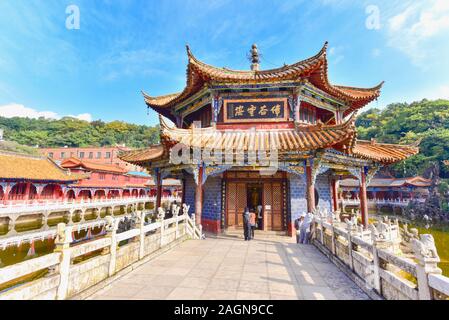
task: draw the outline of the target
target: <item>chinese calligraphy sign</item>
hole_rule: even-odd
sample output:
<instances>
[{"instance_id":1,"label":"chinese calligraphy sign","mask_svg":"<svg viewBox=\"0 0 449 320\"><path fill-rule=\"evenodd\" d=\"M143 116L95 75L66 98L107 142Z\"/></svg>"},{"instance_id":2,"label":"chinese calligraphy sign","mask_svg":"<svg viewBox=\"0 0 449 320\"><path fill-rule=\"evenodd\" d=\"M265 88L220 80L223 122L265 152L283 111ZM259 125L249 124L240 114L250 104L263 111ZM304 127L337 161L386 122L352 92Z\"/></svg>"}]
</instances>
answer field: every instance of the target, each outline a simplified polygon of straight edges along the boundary
<instances>
[{"instance_id":1,"label":"chinese calligraphy sign","mask_svg":"<svg viewBox=\"0 0 449 320\"><path fill-rule=\"evenodd\" d=\"M224 100L224 122L244 122L253 120L256 121L268 122L277 121L285 121L288 119L287 98L269 98L265 99L257 99L235 100Z\"/></svg>"}]
</instances>

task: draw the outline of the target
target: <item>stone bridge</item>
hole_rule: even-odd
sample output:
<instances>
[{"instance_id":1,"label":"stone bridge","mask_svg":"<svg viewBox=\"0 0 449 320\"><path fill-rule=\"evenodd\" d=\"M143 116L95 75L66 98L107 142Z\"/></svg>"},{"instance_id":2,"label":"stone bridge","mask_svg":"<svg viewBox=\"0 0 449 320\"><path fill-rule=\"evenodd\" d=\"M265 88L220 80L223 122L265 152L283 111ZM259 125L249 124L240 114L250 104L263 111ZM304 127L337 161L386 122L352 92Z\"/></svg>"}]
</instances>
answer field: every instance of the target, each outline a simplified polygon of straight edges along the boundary
<instances>
[{"instance_id":1,"label":"stone bridge","mask_svg":"<svg viewBox=\"0 0 449 320\"><path fill-rule=\"evenodd\" d=\"M155 259L144 264L88 297L88 299L250 299L258 300L266 299L370 299L361 289L312 245L297 245L290 237L256 235L256 239L249 242L234 236L226 236L211 238L201 241L186 241Z\"/></svg>"}]
</instances>

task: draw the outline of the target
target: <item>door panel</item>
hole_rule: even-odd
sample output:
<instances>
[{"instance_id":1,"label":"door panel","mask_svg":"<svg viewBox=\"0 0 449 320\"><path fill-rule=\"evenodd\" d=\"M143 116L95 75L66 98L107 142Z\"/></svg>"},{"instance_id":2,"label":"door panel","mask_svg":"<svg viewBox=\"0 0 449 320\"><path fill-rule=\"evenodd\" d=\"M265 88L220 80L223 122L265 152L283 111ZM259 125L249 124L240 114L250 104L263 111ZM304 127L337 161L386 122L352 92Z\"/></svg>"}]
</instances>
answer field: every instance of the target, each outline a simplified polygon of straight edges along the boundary
<instances>
[{"instance_id":1,"label":"door panel","mask_svg":"<svg viewBox=\"0 0 449 320\"><path fill-rule=\"evenodd\" d=\"M226 195L227 200L226 205L226 215L227 227L238 226L243 226L243 214L244 210L247 205L246 184L244 183L239 183L231 182L227 184L227 191Z\"/></svg>"},{"instance_id":2,"label":"door panel","mask_svg":"<svg viewBox=\"0 0 449 320\"><path fill-rule=\"evenodd\" d=\"M271 230L272 226L272 187L271 183L264 183L263 194L263 200L264 220L264 230Z\"/></svg>"},{"instance_id":3,"label":"door panel","mask_svg":"<svg viewBox=\"0 0 449 320\"><path fill-rule=\"evenodd\" d=\"M227 189L226 196L227 194L226 213L226 223L228 227L233 226L236 224L236 215L237 193L237 184L235 183L228 183L227 185Z\"/></svg>"},{"instance_id":4,"label":"door panel","mask_svg":"<svg viewBox=\"0 0 449 320\"><path fill-rule=\"evenodd\" d=\"M272 230L279 231L283 230L282 229L282 195L283 197L282 190L282 185L279 183L273 183L272 186L273 203L272 210Z\"/></svg>"},{"instance_id":5,"label":"door panel","mask_svg":"<svg viewBox=\"0 0 449 320\"><path fill-rule=\"evenodd\" d=\"M237 224L239 227L243 227L243 213L247 205L247 192L246 183L237 183Z\"/></svg>"}]
</instances>

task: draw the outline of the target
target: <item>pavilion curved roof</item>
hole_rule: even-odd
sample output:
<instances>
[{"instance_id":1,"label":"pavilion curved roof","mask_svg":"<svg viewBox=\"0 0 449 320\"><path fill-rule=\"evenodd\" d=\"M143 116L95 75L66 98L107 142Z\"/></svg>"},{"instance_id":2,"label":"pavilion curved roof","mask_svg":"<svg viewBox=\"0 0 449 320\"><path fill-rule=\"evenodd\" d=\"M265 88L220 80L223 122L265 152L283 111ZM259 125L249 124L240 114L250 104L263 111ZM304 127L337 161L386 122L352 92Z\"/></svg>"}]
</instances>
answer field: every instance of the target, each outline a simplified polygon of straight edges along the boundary
<instances>
[{"instance_id":1,"label":"pavilion curved roof","mask_svg":"<svg viewBox=\"0 0 449 320\"><path fill-rule=\"evenodd\" d=\"M336 147L353 156L383 164L391 164L405 159L420 152L416 145L407 145L379 143L374 140L370 141L358 140L355 125L356 114L354 114L342 124L332 125L327 125L320 123L313 125L304 125L293 128L257 130L251 129L242 129L232 130L218 129L214 126L203 128L194 128L184 129L171 126L160 115L161 139L161 144L142 149L124 152L119 155L119 159L135 164L141 165L149 162L163 159L167 157L172 146L179 143L191 148L196 147L207 149L217 148L247 151L258 150L277 150L281 153L299 151L306 151Z\"/></svg>"},{"instance_id":2,"label":"pavilion curved roof","mask_svg":"<svg viewBox=\"0 0 449 320\"><path fill-rule=\"evenodd\" d=\"M418 147L414 145L388 144L382 143L378 143L374 140L368 141L362 140L358 140L352 150L352 154L356 155L358 157L365 159L371 160L385 164L393 163L398 162L404 160L413 155L417 154L419 151Z\"/></svg>"},{"instance_id":3,"label":"pavilion curved roof","mask_svg":"<svg viewBox=\"0 0 449 320\"><path fill-rule=\"evenodd\" d=\"M234 70L226 68L220 68L204 63L195 57L187 45L188 64L186 73L187 77L186 85L183 91L166 95L154 97L142 92L147 106L159 113L173 120L173 117L170 111L173 106L194 94L203 88L209 83L231 84L234 83L251 84L272 82L295 81L306 79L315 86L327 93L348 103L350 107L347 111L346 115L355 110L360 108L379 97L383 82L372 88L359 88L336 85L331 84L328 79L328 72L327 51L328 43L326 42L320 51L315 55L307 59L298 62L273 69L261 70Z\"/></svg>"}]
</instances>

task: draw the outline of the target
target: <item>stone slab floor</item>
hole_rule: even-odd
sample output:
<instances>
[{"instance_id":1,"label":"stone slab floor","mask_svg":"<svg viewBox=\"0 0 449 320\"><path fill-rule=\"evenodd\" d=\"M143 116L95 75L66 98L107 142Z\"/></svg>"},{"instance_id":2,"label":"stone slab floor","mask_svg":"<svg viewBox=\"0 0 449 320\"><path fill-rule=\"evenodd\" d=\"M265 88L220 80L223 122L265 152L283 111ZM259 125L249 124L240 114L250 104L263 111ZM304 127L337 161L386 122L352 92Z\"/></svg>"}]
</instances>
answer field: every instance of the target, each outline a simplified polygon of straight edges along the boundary
<instances>
[{"instance_id":1,"label":"stone slab floor","mask_svg":"<svg viewBox=\"0 0 449 320\"><path fill-rule=\"evenodd\" d=\"M246 241L240 238L223 236L218 238L209 238L205 240L189 240L143 265L92 295L89 299L114 299L118 300L131 299L223 299L227 300L238 299L357 299L369 299L365 293L312 245L298 245L289 237L272 236Z\"/></svg>"}]
</instances>

